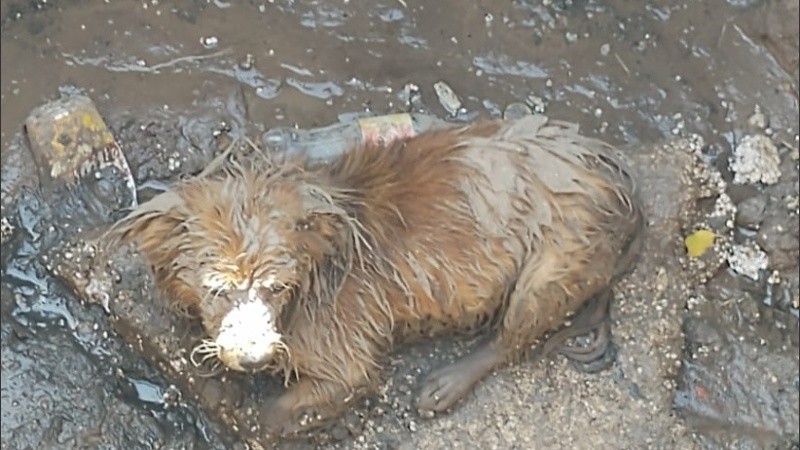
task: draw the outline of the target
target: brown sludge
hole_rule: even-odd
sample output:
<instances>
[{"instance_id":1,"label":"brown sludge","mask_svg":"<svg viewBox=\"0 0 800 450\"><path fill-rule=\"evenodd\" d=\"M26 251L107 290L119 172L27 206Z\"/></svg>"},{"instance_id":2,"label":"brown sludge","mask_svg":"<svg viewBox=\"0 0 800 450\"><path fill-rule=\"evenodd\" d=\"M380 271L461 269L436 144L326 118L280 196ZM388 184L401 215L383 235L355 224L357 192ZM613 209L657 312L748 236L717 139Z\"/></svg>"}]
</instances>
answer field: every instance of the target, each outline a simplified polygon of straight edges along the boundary
<instances>
[{"instance_id":1,"label":"brown sludge","mask_svg":"<svg viewBox=\"0 0 800 450\"><path fill-rule=\"evenodd\" d=\"M531 115L511 122L489 121L425 134L381 148L369 146L353 150L327 165L309 165L299 160L239 166L212 176L185 181L147 203L118 225L119 236L139 242L141 250L153 265L160 290L179 307L200 317L208 334L215 339L223 317L233 306L232 296L204 293L202 274L214 267L234 286L257 286L269 275L287 289L259 294L280 314L279 330L287 350L276 358L272 367L287 377L298 376L282 396L251 413L258 424L280 434L296 430L296 415L309 410L326 417L335 417L350 400L376 386L384 358L399 339L479 328L485 329L488 341L463 359L432 374L421 388L417 406L424 411L444 411L468 394L474 385L494 368L517 359L541 339L564 324L573 313L595 298L601 320L606 313L612 284L635 263L644 223L632 176L618 151L606 144L580 135L575 125ZM588 363L600 354L593 349L565 353L576 361ZM607 329L600 327L597 341L606 345ZM589 325L596 326L599 319L589 317Z\"/></svg>"}]
</instances>

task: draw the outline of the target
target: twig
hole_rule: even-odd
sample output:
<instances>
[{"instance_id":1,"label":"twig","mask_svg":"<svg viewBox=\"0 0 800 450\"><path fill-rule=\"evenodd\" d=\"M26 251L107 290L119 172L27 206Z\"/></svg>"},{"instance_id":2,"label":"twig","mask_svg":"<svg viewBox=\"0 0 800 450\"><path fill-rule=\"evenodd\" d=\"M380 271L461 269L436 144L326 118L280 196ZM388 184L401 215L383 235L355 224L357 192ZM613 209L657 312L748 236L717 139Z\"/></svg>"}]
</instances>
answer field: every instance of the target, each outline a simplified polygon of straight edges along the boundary
<instances>
[{"instance_id":1,"label":"twig","mask_svg":"<svg viewBox=\"0 0 800 450\"><path fill-rule=\"evenodd\" d=\"M720 34L719 35L717 41L717 45L718 49L721 46L723 37L727 29L728 22L727 21L723 23Z\"/></svg>"},{"instance_id":2,"label":"twig","mask_svg":"<svg viewBox=\"0 0 800 450\"><path fill-rule=\"evenodd\" d=\"M623 61L619 55L615 52L614 55L617 60L627 75L630 75L630 71Z\"/></svg>"},{"instance_id":3,"label":"twig","mask_svg":"<svg viewBox=\"0 0 800 450\"><path fill-rule=\"evenodd\" d=\"M192 55L175 58L175 59L156 64L152 66L146 67L151 71L156 71L165 68L173 66L185 62L192 62L204 60L218 57L227 54L231 52L231 48L227 48L214 53L203 55Z\"/></svg>"}]
</instances>

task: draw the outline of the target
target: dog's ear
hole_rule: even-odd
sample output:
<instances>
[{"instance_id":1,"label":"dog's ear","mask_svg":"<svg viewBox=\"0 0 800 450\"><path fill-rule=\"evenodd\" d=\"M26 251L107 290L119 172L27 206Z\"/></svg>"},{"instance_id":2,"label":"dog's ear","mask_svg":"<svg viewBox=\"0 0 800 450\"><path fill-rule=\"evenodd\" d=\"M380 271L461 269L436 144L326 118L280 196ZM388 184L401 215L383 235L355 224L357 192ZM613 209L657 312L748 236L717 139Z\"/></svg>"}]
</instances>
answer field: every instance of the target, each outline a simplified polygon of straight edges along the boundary
<instances>
[{"instance_id":1,"label":"dog's ear","mask_svg":"<svg viewBox=\"0 0 800 450\"><path fill-rule=\"evenodd\" d=\"M184 200L176 191L167 191L156 196L143 204L112 226L108 233L108 239L110 246L120 242L128 243L138 239L143 250L148 253L159 247L172 236L179 232L187 217Z\"/></svg>"},{"instance_id":2,"label":"dog's ear","mask_svg":"<svg viewBox=\"0 0 800 450\"><path fill-rule=\"evenodd\" d=\"M304 184L301 188L302 213L295 223L296 229L307 236L311 242L313 234L322 239L328 244L323 252L328 254L341 248L346 242L347 237L348 219L346 211L336 203L335 199L319 187Z\"/></svg>"}]
</instances>

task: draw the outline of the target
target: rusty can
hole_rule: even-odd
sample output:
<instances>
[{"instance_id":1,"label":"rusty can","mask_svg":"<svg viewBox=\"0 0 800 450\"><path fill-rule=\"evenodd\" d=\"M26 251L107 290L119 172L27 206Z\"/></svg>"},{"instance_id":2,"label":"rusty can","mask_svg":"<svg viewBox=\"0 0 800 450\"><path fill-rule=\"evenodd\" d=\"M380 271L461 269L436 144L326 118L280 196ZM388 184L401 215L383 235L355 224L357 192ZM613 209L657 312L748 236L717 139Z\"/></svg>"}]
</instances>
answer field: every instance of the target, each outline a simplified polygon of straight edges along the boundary
<instances>
[{"instance_id":1,"label":"rusty can","mask_svg":"<svg viewBox=\"0 0 800 450\"><path fill-rule=\"evenodd\" d=\"M130 191L135 192L135 183L128 163L119 145L90 98L82 95L76 95L61 98L43 105L32 111L26 120L25 127L43 190L48 193L62 186L75 184L88 174L96 173L110 166L114 168L122 178Z\"/></svg>"}]
</instances>

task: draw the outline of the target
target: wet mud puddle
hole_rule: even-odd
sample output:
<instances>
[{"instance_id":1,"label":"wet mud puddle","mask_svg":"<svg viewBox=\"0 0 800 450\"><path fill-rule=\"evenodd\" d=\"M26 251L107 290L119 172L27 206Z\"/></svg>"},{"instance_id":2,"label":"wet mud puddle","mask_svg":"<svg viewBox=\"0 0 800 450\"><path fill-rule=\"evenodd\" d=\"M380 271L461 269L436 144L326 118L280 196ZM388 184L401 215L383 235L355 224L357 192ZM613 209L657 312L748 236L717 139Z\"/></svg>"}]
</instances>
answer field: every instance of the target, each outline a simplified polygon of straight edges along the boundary
<instances>
[{"instance_id":1,"label":"wet mud puddle","mask_svg":"<svg viewBox=\"0 0 800 450\"><path fill-rule=\"evenodd\" d=\"M279 129L309 129L365 116L405 112L431 115L450 121L532 112L578 122L584 132L623 146L646 167L654 256L646 260L621 290L613 315L620 357L613 369L593 375L577 374L561 359L499 371L454 413L426 421L411 407L416 381L435 365L467 350L467 343L437 342L400 352L383 394L369 400L328 437L307 445L333 448L790 448L798 441L798 206L797 5L787 1L670 2L486 1L467 6L456 1L276 2L3 2L0 81L2 160L2 448L228 448L232 437L113 329L101 304L81 302L52 270L51 252L106 224L124 194L99 181L53 197L41 184L22 125L32 109L63 94L85 93L93 98L125 154L142 199L184 175L199 172L230 139L249 137L263 145ZM659 156L657 144L696 136L704 139L698 156L721 177L717 185L701 177L692 185L680 185L676 160ZM682 239L700 229L726 235L702 259L688 261ZM778 155L766 175L735 161L738 154ZM708 190L691 213L675 206L682 190Z\"/></svg>"}]
</instances>

